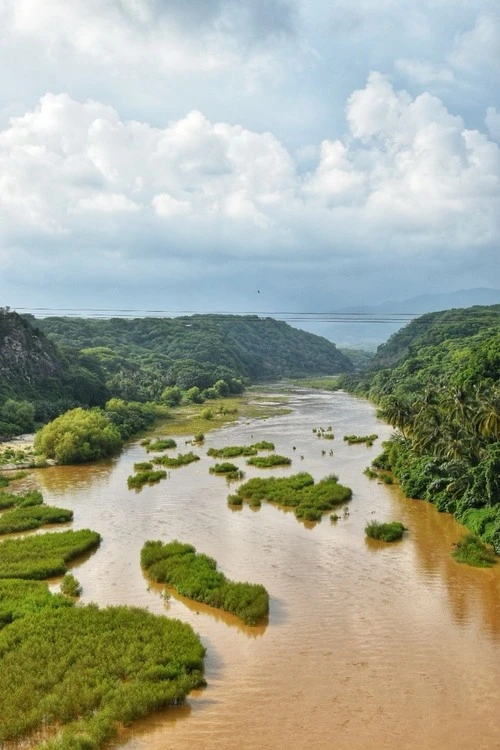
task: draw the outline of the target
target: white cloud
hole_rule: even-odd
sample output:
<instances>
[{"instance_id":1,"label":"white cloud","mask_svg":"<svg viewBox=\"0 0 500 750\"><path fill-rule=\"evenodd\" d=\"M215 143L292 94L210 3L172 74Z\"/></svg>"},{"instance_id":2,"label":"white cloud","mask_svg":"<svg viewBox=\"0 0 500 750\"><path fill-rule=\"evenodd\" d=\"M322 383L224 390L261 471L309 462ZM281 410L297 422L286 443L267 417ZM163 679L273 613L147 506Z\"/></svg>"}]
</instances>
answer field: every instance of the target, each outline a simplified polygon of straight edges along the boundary
<instances>
[{"instance_id":1,"label":"white cloud","mask_svg":"<svg viewBox=\"0 0 500 750\"><path fill-rule=\"evenodd\" d=\"M173 258L219 257L268 261L327 263L333 269L347 257L354 263L398 262L401 258L444 256L457 259L473 251L487 256L500 239L500 149L484 133L466 128L461 117L451 114L440 99L427 93L412 97L407 91L396 91L386 77L373 72L364 87L351 93L345 109L349 132L344 139L323 140L314 168L307 173L271 132L258 133L228 122L212 122L196 110L160 129L145 122L121 119L115 109L95 101L78 102L66 95L46 94L35 108L13 119L0 134L0 249L6 258L14 252L35 258L50 251L69 264L73 256L91 272L122 261L121 275L135 281L137 264L147 255L155 258L158 279L167 260L171 270ZM490 112L488 124L493 129L499 114Z\"/></svg>"},{"instance_id":2,"label":"white cloud","mask_svg":"<svg viewBox=\"0 0 500 750\"><path fill-rule=\"evenodd\" d=\"M500 19L497 14L493 15L480 14L477 18L472 29L457 35L450 59L454 65L460 68L477 72L484 68L489 69L500 70Z\"/></svg>"},{"instance_id":3,"label":"white cloud","mask_svg":"<svg viewBox=\"0 0 500 750\"><path fill-rule=\"evenodd\" d=\"M453 72L450 67L434 64L428 61L417 59L399 58L395 60L395 67L397 71L401 73L408 79L422 86L426 86L434 84L451 84L455 82L455 77Z\"/></svg>"},{"instance_id":4,"label":"white cloud","mask_svg":"<svg viewBox=\"0 0 500 750\"><path fill-rule=\"evenodd\" d=\"M500 142L500 111L493 107L488 107L485 122L489 132L492 138L498 142Z\"/></svg>"}]
</instances>

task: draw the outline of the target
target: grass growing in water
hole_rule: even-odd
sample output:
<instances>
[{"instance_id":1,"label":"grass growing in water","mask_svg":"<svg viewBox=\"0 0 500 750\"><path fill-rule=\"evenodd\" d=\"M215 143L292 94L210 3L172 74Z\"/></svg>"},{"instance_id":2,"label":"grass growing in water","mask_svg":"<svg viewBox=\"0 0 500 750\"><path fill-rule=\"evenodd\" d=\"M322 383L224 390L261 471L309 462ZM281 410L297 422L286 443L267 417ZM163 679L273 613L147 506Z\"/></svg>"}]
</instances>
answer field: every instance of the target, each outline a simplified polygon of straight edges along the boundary
<instances>
[{"instance_id":1,"label":"grass growing in water","mask_svg":"<svg viewBox=\"0 0 500 750\"><path fill-rule=\"evenodd\" d=\"M328 476L315 484L313 477L308 473L302 472L290 477L253 478L238 488L237 493L230 498L238 497L243 501L256 505L263 500L286 507L293 507L297 518L303 520L319 521L324 513L336 506L350 500L353 490L338 483L338 478L334 475Z\"/></svg>"},{"instance_id":2,"label":"grass growing in water","mask_svg":"<svg viewBox=\"0 0 500 750\"><path fill-rule=\"evenodd\" d=\"M374 441L378 438L378 434L372 434L367 436L345 435L342 439L350 445L361 443L365 443L368 447L372 446Z\"/></svg>"},{"instance_id":3,"label":"grass growing in water","mask_svg":"<svg viewBox=\"0 0 500 750\"><path fill-rule=\"evenodd\" d=\"M210 467L209 472L218 475L223 475L228 480L236 481L244 478L244 472L235 465L229 462L225 462L220 464L215 464L214 466Z\"/></svg>"},{"instance_id":4,"label":"grass growing in water","mask_svg":"<svg viewBox=\"0 0 500 750\"><path fill-rule=\"evenodd\" d=\"M203 554L196 553L196 549L191 545L175 541L165 544L160 541L147 541L141 550L141 564L151 579L157 582L170 584L178 593L198 601L235 614L249 625L255 625L269 613L269 596L263 585L230 581L218 569L214 559Z\"/></svg>"},{"instance_id":5,"label":"grass growing in water","mask_svg":"<svg viewBox=\"0 0 500 750\"><path fill-rule=\"evenodd\" d=\"M77 598L81 595L82 591L82 587L78 581L71 573L67 573L63 578L60 587L61 594L62 594L66 597L73 598Z\"/></svg>"},{"instance_id":6,"label":"grass growing in water","mask_svg":"<svg viewBox=\"0 0 500 750\"><path fill-rule=\"evenodd\" d=\"M246 463L260 468L270 468L275 466L279 466L290 465L292 462L290 458L275 454L265 456L255 456L248 459Z\"/></svg>"},{"instance_id":7,"label":"grass growing in water","mask_svg":"<svg viewBox=\"0 0 500 750\"><path fill-rule=\"evenodd\" d=\"M17 578L41 580L66 573L68 562L94 549L99 545L101 538L99 534L86 528L82 530L51 533L19 539L8 539L0 543L0 578Z\"/></svg>"},{"instance_id":8,"label":"grass growing in water","mask_svg":"<svg viewBox=\"0 0 500 750\"><path fill-rule=\"evenodd\" d=\"M166 478L167 474L165 470L148 470L144 471L140 471L134 475L128 476L127 483L129 488L139 488L146 484L151 484L159 481L162 479Z\"/></svg>"},{"instance_id":9,"label":"grass growing in water","mask_svg":"<svg viewBox=\"0 0 500 750\"><path fill-rule=\"evenodd\" d=\"M39 528L44 525L54 523L63 523L72 521L74 513L70 510L49 506L39 505L26 507L20 507L9 510L0 516L0 535Z\"/></svg>"},{"instance_id":10,"label":"grass growing in water","mask_svg":"<svg viewBox=\"0 0 500 750\"><path fill-rule=\"evenodd\" d=\"M257 453L262 450L274 450L276 446L272 443L267 441L261 441L248 446L226 446L219 449L215 448L211 448L207 451L207 455L216 458L233 458L241 456L256 456Z\"/></svg>"},{"instance_id":11,"label":"grass growing in water","mask_svg":"<svg viewBox=\"0 0 500 750\"><path fill-rule=\"evenodd\" d=\"M138 472L139 471L149 471L153 469L153 465L151 462L147 461L142 461L144 462L139 462L134 464L134 471Z\"/></svg>"},{"instance_id":12,"label":"grass growing in water","mask_svg":"<svg viewBox=\"0 0 500 750\"><path fill-rule=\"evenodd\" d=\"M452 556L457 562L467 564L476 567L490 567L498 561L493 551L474 534L467 534L456 544Z\"/></svg>"},{"instance_id":13,"label":"grass growing in water","mask_svg":"<svg viewBox=\"0 0 500 750\"><path fill-rule=\"evenodd\" d=\"M171 438L164 439L158 439L154 442L149 442L145 444L147 452L162 451L164 450L176 448L177 444L175 440Z\"/></svg>"},{"instance_id":14,"label":"grass growing in water","mask_svg":"<svg viewBox=\"0 0 500 750\"><path fill-rule=\"evenodd\" d=\"M60 730L55 738L38 746L46 750L95 750L115 736L118 727L167 706L181 703L192 689L205 683L202 675L204 648L189 625L135 608L117 607L100 610L94 604L86 607L64 607L58 610L50 610L16 621L0 632L0 742L25 737L49 724Z\"/></svg>"},{"instance_id":15,"label":"grass growing in water","mask_svg":"<svg viewBox=\"0 0 500 750\"><path fill-rule=\"evenodd\" d=\"M21 508L29 507L43 504L43 496L39 491L34 490L21 493L16 493L0 492L0 510L16 507Z\"/></svg>"},{"instance_id":16,"label":"grass growing in water","mask_svg":"<svg viewBox=\"0 0 500 750\"><path fill-rule=\"evenodd\" d=\"M56 609L71 606L73 603L60 594L52 594L49 590L47 584L41 581L34 581L18 579L2 579L0 583L0 629L18 619L46 609Z\"/></svg>"},{"instance_id":17,"label":"grass growing in water","mask_svg":"<svg viewBox=\"0 0 500 750\"><path fill-rule=\"evenodd\" d=\"M190 452L186 454L180 454L176 457L172 457L166 456L158 457L153 459L153 463L158 465L165 466L169 468L175 468L189 464L200 460L200 458L196 453Z\"/></svg>"},{"instance_id":18,"label":"grass growing in water","mask_svg":"<svg viewBox=\"0 0 500 750\"><path fill-rule=\"evenodd\" d=\"M365 528L365 532L368 537L387 542L393 542L401 539L405 530L404 525L400 522L395 521L387 523L382 523L374 520L369 522Z\"/></svg>"}]
</instances>

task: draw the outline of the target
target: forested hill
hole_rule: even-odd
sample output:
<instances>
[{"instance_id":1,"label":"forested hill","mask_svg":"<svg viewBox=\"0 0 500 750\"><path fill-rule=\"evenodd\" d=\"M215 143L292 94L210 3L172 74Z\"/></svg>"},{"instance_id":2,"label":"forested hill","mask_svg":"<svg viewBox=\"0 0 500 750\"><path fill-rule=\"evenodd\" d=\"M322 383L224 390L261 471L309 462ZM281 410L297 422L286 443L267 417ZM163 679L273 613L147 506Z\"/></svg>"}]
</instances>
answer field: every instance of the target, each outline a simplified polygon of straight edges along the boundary
<instances>
[{"instance_id":1,"label":"forested hill","mask_svg":"<svg viewBox=\"0 0 500 750\"><path fill-rule=\"evenodd\" d=\"M35 421L45 421L73 405L84 403L90 406L104 402L106 391L101 373L88 370L77 352L70 356L63 355L53 343L23 317L7 309L0 308L0 437L32 430Z\"/></svg>"},{"instance_id":2,"label":"forested hill","mask_svg":"<svg viewBox=\"0 0 500 750\"><path fill-rule=\"evenodd\" d=\"M416 319L392 335L385 344L380 345L375 356L370 363L370 369L378 369L394 365L405 359L410 358L419 351L427 347L439 346L445 342L464 339L478 335L481 337L500 332L500 304L489 306L476 306L464 309L453 309L426 314Z\"/></svg>"},{"instance_id":3,"label":"forested hill","mask_svg":"<svg viewBox=\"0 0 500 750\"><path fill-rule=\"evenodd\" d=\"M36 324L57 344L82 350L105 348L120 356L160 363L164 366L177 360L190 360L229 368L240 376L254 380L322 373L329 374L353 371L352 363L332 343L321 337L293 328L282 321L254 316L195 315L188 317L166 318L113 319L99 320L56 317L37 320Z\"/></svg>"},{"instance_id":4,"label":"forested hill","mask_svg":"<svg viewBox=\"0 0 500 750\"><path fill-rule=\"evenodd\" d=\"M379 348L374 362L379 367L354 376L343 376L345 387L373 399L380 406L380 414L398 430L377 462L379 468L391 470L398 479L407 497L424 499L435 504L438 510L452 513L473 532L492 544L500 555L500 305L452 310L426 315L414 321Z\"/></svg>"}]
</instances>

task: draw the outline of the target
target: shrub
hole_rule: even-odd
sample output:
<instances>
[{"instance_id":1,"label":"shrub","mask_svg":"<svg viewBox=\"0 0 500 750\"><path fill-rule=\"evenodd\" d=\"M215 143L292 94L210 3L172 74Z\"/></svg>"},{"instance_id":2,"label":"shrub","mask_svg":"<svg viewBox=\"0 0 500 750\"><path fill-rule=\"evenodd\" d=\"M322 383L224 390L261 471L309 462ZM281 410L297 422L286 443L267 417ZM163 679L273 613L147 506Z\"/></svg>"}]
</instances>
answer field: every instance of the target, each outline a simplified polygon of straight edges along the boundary
<instances>
[{"instance_id":1,"label":"shrub","mask_svg":"<svg viewBox=\"0 0 500 750\"><path fill-rule=\"evenodd\" d=\"M196 549L191 545L175 541L164 545L161 541L147 541L141 550L141 565L153 581L170 585L180 594L212 606L234 613L248 625L255 625L269 613L269 595L262 585L246 583L238 583L230 581L218 569L214 559L203 554L196 553Z\"/></svg>"},{"instance_id":2,"label":"shrub","mask_svg":"<svg viewBox=\"0 0 500 750\"><path fill-rule=\"evenodd\" d=\"M33 490L20 493L14 493L0 492L0 510L15 507L22 508L34 506L43 504L43 495L38 491Z\"/></svg>"},{"instance_id":3,"label":"shrub","mask_svg":"<svg viewBox=\"0 0 500 750\"><path fill-rule=\"evenodd\" d=\"M214 416L213 410L208 407L206 407L201 411L200 416L203 419L207 420L211 420L215 417Z\"/></svg>"},{"instance_id":4,"label":"shrub","mask_svg":"<svg viewBox=\"0 0 500 750\"><path fill-rule=\"evenodd\" d=\"M381 523L374 520L374 521L369 522L365 528L365 532L368 537L387 542L393 542L401 539L405 530L406 530L403 524L397 521L386 523Z\"/></svg>"},{"instance_id":5,"label":"shrub","mask_svg":"<svg viewBox=\"0 0 500 750\"><path fill-rule=\"evenodd\" d=\"M146 462L142 462L134 463L134 471L138 472L143 471L149 471L153 469L153 465L151 462L145 461Z\"/></svg>"},{"instance_id":6,"label":"shrub","mask_svg":"<svg viewBox=\"0 0 500 750\"><path fill-rule=\"evenodd\" d=\"M35 440L35 449L48 458L55 459L58 463L65 464L81 463L98 459L114 454L121 448L122 439L116 426L112 424L106 415L99 408L89 409L77 408L67 412L43 427L37 434Z\"/></svg>"}]
</instances>

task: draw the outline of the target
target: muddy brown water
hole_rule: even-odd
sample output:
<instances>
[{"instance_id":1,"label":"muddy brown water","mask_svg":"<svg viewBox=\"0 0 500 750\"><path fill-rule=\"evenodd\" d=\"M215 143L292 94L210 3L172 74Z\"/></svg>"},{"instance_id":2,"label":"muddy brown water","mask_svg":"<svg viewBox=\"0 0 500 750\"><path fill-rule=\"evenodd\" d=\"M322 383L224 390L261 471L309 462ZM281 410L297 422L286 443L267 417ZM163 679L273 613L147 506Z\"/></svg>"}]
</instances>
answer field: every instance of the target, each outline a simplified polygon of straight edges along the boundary
<instances>
[{"instance_id":1,"label":"muddy brown water","mask_svg":"<svg viewBox=\"0 0 500 750\"><path fill-rule=\"evenodd\" d=\"M483 571L458 565L450 557L451 546L464 531L450 516L438 514L430 504L405 499L398 488L367 479L362 473L390 433L390 427L377 420L372 405L347 394L295 390L291 397L292 414L229 426L208 435L199 462L171 471L168 479L138 492L128 490L126 481L134 462L146 459L145 449L133 442L118 459L91 466L50 468L36 473L47 502L74 509L74 528L90 527L102 533L103 543L96 553L72 569L84 587L83 601L107 604L135 604L191 623L207 648L206 667L207 688L192 694L186 704L138 722L123 735L120 747L130 750L185 750L191 747L225 750L263 748L361 750L368 748L487 750L500 747L500 567ZM272 470L277 477L307 469L317 480L332 472L353 489L354 497L335 525L327 514L319 525L299 524L294 515L267 504L258 509L230 510L225 503L229 489L224 479L207 473L213 461L205 455L208 447L251 442L262 439L274 441L278 452L293 457L292 467ZM178 597L165 603L160 586L148 586L139 566L139 552L146 539L175 539L192 542L199 550L214 556L229 578L264 583L271 596L269 623L256 628L245 627L233 617ZM402 542L391 545L366 541L363 530L367 520L401 520L410 530ZM369 434L374 431L381 437L372 448L342 442L344 433ZM333 426L335 441L318 440L311 428ZM251 476L270 472L247 469L243 458L234 460ZM184 450L184 438L178 438L178 450Z\"/></svg>"}]
</instances>

